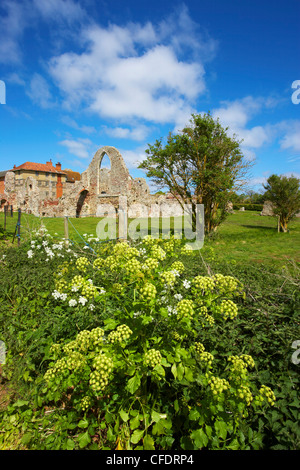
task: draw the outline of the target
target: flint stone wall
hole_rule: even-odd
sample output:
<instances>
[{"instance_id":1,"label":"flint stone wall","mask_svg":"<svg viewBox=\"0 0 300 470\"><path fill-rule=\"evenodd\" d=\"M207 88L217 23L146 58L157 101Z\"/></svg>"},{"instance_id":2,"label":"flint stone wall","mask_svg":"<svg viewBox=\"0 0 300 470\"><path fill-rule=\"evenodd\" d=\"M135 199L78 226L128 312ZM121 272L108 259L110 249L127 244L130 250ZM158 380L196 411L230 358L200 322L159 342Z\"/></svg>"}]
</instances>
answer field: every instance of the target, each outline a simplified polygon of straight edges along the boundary
<instances>
[{"instance_id":1,"label":"flint stone wall","mask_svg":"<svg viewBox=\"0 0 300 470\"><path fill-rule=\"evenodd\" d=\"M73 217L80 216L101 216L110 206L115 208L116 216L119 212L119 196L125 196L128 213L128 217L134 218L139 217L180 216L182 212L181 205L170 195L151 195L146 180L142 178L134 178L130 175L122 156L115 147L104 146L96 152L89 166L81 175L81 181L66 182L63 191L62 197L56 198L39 187L36 180L32 177L28 177L23 185L19 186L16 181L14 172L8 171L5 177L5 187L4 196L9 204L13 204L15 209L21 207L22 211L38 216L60 217L65 216ZM101 163L105 154L110 158L111 169L101 169Z\"/></svg>"}]
</instances>

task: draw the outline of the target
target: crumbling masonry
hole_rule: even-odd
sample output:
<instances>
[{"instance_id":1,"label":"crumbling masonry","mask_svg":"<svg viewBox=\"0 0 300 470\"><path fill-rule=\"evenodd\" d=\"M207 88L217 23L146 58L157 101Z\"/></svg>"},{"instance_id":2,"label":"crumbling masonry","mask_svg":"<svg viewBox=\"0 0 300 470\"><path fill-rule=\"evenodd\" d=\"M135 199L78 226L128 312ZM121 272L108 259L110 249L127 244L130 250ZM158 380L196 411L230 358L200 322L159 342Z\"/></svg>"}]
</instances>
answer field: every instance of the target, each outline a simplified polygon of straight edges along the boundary
<instances>
[{"instance_id":1,"label":"crumbling masonry","mask_svg":"<svg viewBox=\"0 0 300 470\"><path fill-rule=\"evenodd\" d=\"M151 195L145 178L133 178L130 174L122 156L115 147L106 146L99 149L95 154L88 168L77 178L67 178L64 183L60 182L61 188L49 194L46 187L42 187L35 177L31 175L18 181L15 169L3 173L0 183L0 206L3 210L4 205L13 205L14 209L20 208L24 212L39 216L57 217L62 216L76 217L83 216L103 216L106 209L113 206L117 214L120 196L125 196L129 217L138 217L159 216L162 212L165 216L182 214L180 206L174 197L170 195ZM105 154L110 158L111 169L101 168L102 160Z\"/></svg>"}]
</instances>

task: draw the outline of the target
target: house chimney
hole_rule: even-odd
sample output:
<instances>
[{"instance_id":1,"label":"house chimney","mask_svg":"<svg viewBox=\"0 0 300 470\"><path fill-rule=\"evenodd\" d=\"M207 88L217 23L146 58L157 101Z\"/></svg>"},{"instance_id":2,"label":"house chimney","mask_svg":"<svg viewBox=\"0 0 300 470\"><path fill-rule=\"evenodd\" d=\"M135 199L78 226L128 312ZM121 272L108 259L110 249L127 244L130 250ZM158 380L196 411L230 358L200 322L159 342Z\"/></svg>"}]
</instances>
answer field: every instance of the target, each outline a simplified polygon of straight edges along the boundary
<instances>
[{"instance_id":1,"label":"house chimney","mask_svg":"<svg viewBox=\"0 0 300 470\"><path fill-rule=\"evenodd\" d=\"M61 170L61 163L59 162L57 163L56 164L56 168L57 170Z\"/></svg>"}]
</instances>

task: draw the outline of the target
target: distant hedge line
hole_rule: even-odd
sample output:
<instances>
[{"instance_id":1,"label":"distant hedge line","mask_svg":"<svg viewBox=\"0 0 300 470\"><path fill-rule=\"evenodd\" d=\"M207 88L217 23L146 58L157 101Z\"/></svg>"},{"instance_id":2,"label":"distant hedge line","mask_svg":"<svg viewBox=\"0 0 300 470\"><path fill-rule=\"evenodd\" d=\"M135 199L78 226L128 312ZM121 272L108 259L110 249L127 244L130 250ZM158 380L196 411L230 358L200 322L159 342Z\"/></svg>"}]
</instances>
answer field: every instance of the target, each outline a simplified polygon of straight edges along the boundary
<instances>
[{"instance_id":1,"label":"distant hedge line","mask_svg":"<svg viewBox=\"0 0 300 470\"><path fill-rule=\"evenodd\" d=\"M260 211L260 213L263 209L263 204L245 204L240 203L236 204L233 204L233 210L238 210L242 207L246 208L245 209L245 210L254 211Z\"/></svg>"}]
</instances>

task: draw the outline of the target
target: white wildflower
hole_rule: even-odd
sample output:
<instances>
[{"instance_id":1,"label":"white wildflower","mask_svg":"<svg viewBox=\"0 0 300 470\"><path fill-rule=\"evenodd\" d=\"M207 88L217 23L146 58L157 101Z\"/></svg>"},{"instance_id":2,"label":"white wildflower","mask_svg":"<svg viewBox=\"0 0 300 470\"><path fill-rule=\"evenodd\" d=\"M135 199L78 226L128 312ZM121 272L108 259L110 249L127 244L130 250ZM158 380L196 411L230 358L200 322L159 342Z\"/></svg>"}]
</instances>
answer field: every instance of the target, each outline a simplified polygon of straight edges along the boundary
<instances>
[{"instance_id":1,"label":"white wildflower","mask_svg":"<svg viewBox=\"0 0 300 470\"><path fill-rule=\"evenodd\" d=\"M183 282L183 286L187 289L189 289L191 286L191 282L185 279Z\"/></svg>"},{"instance_id":2,"label":"white wildflower","mask_svg":"<svg viewBox=\"0 0 300 470\"><path fill-rule=\"evenodd\" d=\"M77 301L75 299L71 299L69 302L69 306L72 307L77 305Z\"/></svg>"},{"instance_id":3,"label":"white wildflower","mask_svg":"<svg viewBox=\"0 0 300 470\"><path fill-rule=\"evenodd\" d=\"M87 302L88 301L85 297L81 296L80 295L78 302L84 306Z\"/></svg>"}]
</instances>

